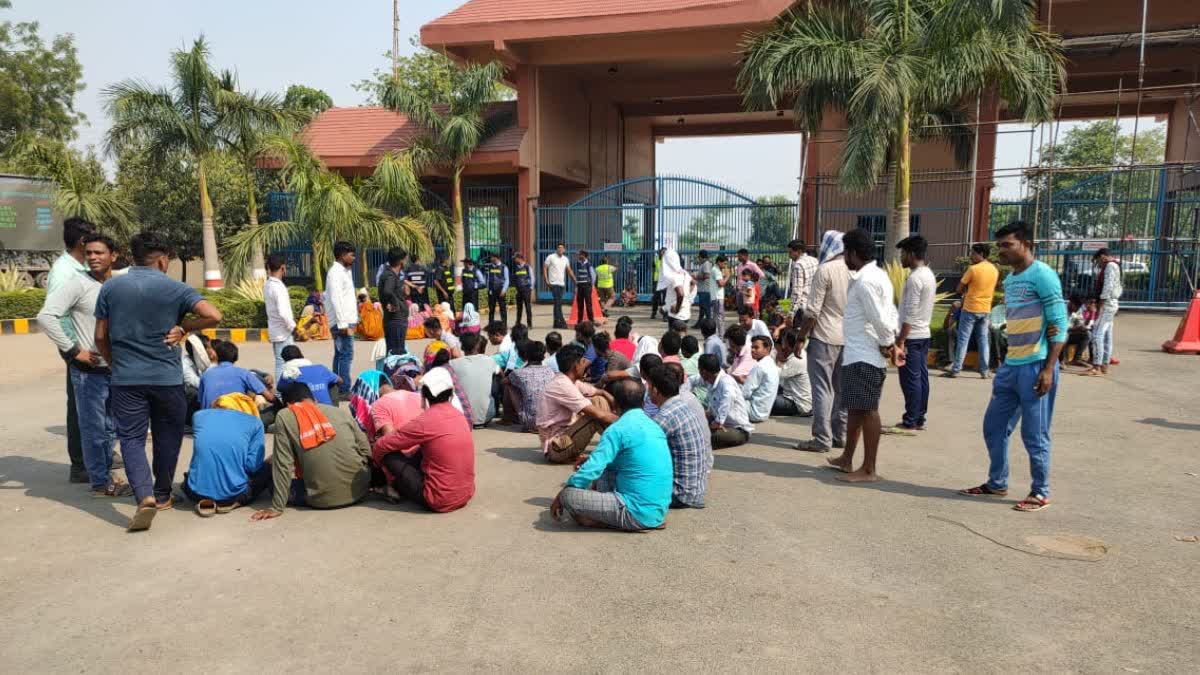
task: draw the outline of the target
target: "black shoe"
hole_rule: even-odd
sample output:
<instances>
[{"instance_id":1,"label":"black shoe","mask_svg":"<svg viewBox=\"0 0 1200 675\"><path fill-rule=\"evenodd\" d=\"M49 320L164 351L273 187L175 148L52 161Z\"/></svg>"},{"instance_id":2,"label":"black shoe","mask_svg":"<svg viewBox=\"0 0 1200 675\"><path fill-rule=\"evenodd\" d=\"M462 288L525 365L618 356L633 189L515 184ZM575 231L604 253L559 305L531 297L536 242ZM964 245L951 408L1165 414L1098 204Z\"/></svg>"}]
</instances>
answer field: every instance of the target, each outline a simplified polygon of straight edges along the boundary
<instances>
[{"instance_id":1,"label":"black shoe","mask_svg":"<svg viewBox=\"0 0 1200 675\"><path fill-rule=\"evenodd\" d=\"M85 483L90 484L91 480L89 475L85 469L81 468L71 467L69 474L69 483L76 484L81 484Z\"/></svg>"}]
</instances>

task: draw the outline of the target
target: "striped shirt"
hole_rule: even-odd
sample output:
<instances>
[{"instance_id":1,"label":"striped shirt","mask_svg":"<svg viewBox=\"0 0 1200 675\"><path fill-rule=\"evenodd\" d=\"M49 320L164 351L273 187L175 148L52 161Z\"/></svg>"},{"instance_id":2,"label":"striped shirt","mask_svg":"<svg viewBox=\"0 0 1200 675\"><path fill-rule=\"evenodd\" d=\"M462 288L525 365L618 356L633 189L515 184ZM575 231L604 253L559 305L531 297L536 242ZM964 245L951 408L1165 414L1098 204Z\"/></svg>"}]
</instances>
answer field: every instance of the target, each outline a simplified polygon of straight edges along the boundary
<instances>
[{"instance_id":1,"label":"striped shirt","mask_svg":"<svg viewBox=\"0 0 1200 675\"><path fill-rule=\"evenodd\" d=\"M1060 278L1050 267L1040 261L1036 261L1021 273L1010 273L1003 281L1005 295L1008 347L1005 365L1022 365L1045 360L1048 354L1048 346L1045 334L1048 324L1056 325L1059 331L1053 341L1061 343L1066 341L1068 332L1066 307L1063 300Z\"/></svg>"},{"instance_id":2,"label":"striped shirt","mask_svg":"<svg viewBox=\"0 0 1200 675\"><path fill-rule=\"evenodd\" d=\"M673 496L675 500L696 508L703 508L708 479L713 463L713 455L710 435L703 407L691 392L682 392L664 403L654 420L664 431L673 462Z\"/></svg>"}]
</instances>

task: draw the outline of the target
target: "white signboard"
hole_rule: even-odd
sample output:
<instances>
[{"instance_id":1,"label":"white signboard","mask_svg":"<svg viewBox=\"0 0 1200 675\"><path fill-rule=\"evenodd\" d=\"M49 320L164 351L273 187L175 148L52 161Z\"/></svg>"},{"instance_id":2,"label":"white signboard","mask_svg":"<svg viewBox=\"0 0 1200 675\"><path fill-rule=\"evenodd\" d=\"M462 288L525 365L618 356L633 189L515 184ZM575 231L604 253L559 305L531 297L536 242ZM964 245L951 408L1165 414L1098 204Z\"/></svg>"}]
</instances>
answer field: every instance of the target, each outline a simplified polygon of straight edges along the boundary
<instances>
[{"instance_id":1,"label":"white signboard","mask_svg":"<svg viewBox=\"0 0 1200 675\"><path fill-rule=\"evenodd\" d=\"M614 243L606 243L602 246L604 251L620 251L624 250L623 244L619 242Z\"/></svg>"},{"instance_id":2,"label":"white signboard","mask_svg":"<svg viewBox=\"0 0 1200 675\"><path fill-rule=\"evenodd\" d=\"M721 249L721 245L716 242L701 242L698 246L699 250L704 250L715 251Z\"/></svg>"},{"instance_id":3,"label":"white signboard","mask_svg":"<svg viewBox=\"0 0 1200 675\"><path fill-rule=\"evenodd\" d=\"M1083 243L1082 248L1083 250L1096 251L1101 249L1105 247L1106 242L1102 241L1087 241Z\"/></svg>"}]
</instances>

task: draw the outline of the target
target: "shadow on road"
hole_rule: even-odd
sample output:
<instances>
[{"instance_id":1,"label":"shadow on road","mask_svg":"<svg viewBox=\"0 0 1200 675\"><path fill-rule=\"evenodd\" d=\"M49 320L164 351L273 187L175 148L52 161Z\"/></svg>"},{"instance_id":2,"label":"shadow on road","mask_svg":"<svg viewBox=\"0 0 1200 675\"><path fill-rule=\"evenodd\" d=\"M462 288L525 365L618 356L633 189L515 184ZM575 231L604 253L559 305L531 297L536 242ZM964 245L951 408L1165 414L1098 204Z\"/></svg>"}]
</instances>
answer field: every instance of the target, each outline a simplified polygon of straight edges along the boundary
<instances>
[{"instance_id":1,"label":"shadow on road","mask_svg":"<svg viewBox=\"0 0 1200 675\"><path fill-rule=\"evenodd\" d=\"M112 499L92 498L87 484L72 484L67 482L68 465L22 456L0 456L0 490L23 490L26 496L51 500L77 509L123 529L129 525L129 517L116 509L114 505L120 501L132 504L132 498Z\"/></svg>"},{"instance_id":2,"label":"shadow on road","mask_svg":"<svg viewBox=\"0 0 1200 675\"><path fill-rule=\"evenodd\" d=\"M1155 426L1172 430L1193 431L1200 431L1200 424L1170 421L1163 418L1145 418L1137 421L1137 423Z\"/></svg>"},{"instance_id":3,"label":"shadow on road","mask_svg":"<svg viewBox=\"0 0 1200 675\"><path fill-rule=\"evenodd\" d=\"M549 465L539 447L535 445L530 446L503 448L487 448L486 451L505 459L545 465Z\"/></svg>"},{"instance_id":4,"label":"shadow on road","mask_svg":"<svg viewBox=\"0 0 1200 675\"><path fill-rule=\"evenodd\" d=\"M754 457L722 454L717 453L714 458L714 470L729 471L741 473L758 473L781 478L808 478L832 485L870 489L886 492L921 497L934 497L954 500L975 501L975 498L960 494L954 489L925 486L890 480L885 477L876 483L859 483L851 484L836 480L839 473L836 469L797 463L781 462Z\"/></svg>"},{"instance_id":5,"label":"shadow on road","mask_svg":"<svg viewBox=\"0 0 1200 675\"><path fill-rule=\"evenodd\" d=\"M54 425L43 428L46 432L63 437L67 437L67 427L64 425Z\"/></svg>"}]
</instances>

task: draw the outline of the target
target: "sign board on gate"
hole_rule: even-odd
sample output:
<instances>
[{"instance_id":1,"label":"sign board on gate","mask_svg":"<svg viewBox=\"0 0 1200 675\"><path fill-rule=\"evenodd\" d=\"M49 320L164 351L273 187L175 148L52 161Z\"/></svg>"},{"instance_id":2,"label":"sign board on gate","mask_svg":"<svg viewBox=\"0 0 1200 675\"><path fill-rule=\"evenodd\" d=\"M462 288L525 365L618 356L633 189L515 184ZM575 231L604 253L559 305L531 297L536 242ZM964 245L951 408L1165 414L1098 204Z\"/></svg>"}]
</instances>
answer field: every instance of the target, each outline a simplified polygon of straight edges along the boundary
<instances>
[{"instance_id":1,"label":"sign board on gate","mask_svg":"<svg viewBox=\"0 0 1200 675\"><path fill-rule=\"evenodd\" d=\"M624 250L623 244L619 242L614 243L606 243L602 246L604 251L620 251Z\"/></svg>"},{"instance_id":2,"label":"sign board on gate","mask_svg":"<svg viewBox=\"0 0 1200 675\"><path fill-rule=\"evenodd\" d=\"M1102 241L1085 241L1082 246L1082 250L1095 251L1099 250L1105 247L1106 242Z\"/></svg>"},{"instance_id":3,"label":"sign board on gate","mask_svg":"<svg viewBox=\"0 0 1200 675\"><path fill-rule=\"evenodd\" d=\"M701 242L698 246L699 250L703 250L716 251L721 249L721 245L716 242Z\"/></svg>"}]
</instances>

